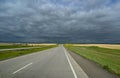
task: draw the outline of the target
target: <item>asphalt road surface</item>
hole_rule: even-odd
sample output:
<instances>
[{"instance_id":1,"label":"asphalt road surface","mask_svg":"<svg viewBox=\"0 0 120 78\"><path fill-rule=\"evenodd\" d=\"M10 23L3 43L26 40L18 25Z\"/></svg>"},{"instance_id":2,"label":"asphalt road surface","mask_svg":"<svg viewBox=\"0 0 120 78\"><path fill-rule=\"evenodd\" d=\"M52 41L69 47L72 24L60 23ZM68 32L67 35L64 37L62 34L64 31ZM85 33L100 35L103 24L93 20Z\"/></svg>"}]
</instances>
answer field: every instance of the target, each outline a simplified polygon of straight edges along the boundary
<instances>
[{"instance_id":1,"label":"asphalt road surface","mask_svg":"<svg viewBox=\"0 0 120 78\"><path fill-rule=\"evenodd\" d=\"M0 61L0 78L89 78L88 76L83 70L75 61L71 56L64 48L63 46L60 46L58 47L46 50L39 52L26 55L10 59L4 61Z\"/></svg>"}]
</instances>

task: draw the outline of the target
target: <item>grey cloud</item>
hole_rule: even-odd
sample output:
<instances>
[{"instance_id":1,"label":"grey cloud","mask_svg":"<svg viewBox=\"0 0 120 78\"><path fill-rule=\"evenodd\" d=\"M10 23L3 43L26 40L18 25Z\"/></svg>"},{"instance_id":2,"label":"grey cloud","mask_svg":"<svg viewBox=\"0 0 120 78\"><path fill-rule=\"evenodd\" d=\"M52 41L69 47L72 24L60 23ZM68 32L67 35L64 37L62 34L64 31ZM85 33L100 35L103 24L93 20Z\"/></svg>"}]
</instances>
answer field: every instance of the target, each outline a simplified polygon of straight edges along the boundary
<instances>
[{"instance_id":1,"label":"grey cloud","mask_svg":"<svg viewBox=\"0 0 120 78\"><path fill-rule=\"evenodd\" d=\"M120 27L120 14L119 16L120 10L120 2L115 3L111 3L111 0L84 0L74 0L76 1L70 0L61 0L61 2L60 2L56 0L16 0L8 1L10 0L4 2L0 2L0 33L1 31L0 36L1 36L0 41L16 41L27 42L60 42L62 43L67 42L86 43L93 43L91 42L98 43L120 43L120 31L119 33Z\"/></svg>"}]
</instances>

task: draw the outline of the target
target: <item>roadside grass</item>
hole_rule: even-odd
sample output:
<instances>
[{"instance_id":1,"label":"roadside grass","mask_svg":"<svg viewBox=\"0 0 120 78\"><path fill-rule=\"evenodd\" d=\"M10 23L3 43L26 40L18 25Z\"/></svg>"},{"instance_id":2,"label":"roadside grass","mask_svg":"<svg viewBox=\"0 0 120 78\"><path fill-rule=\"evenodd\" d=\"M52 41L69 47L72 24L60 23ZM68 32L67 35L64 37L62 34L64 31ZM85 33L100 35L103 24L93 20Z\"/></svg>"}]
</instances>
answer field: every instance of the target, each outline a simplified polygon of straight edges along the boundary
<instances>
[{"instance_id":1,"label":"roadside grass","mask_svg":"<svg viewBox=\"0 0 120 78\"><path fill-rule=\"evenodd\" d=\"M27 45L23 44L25 45L21 44L23 45L17 44L13 44L11 45L0 45L0 49L4 49L17 48L23 48L28 47L32 47L34 46Z\"/></svg>"},{"instance_id":2,"label":"roadside grass","mask_svg":"<svg viewBox=\"0 0 120 78\"><path fill-rule=\"evenodd\" d=\"M100 47L92 46L78 46L66 45L65 47L69 50L78 54L86 58L95 62L99 64L105 69L113 73L118 75L120 78L120 50L116 49L101 48Z\"/></svg>"},{"instance_id":3,"label":"roadside grass","mask_svg":"<svg viewBox=\"0 0 120 78\"><path fill-rule=\"evenodd\" d=\"M0 61L3 60L15 57L23 55L37 52L48 49L55 47L57 47L57 45L52 45L48 46L45 46L38 48L26 49L18 50L4 51L0 52Z\"/></svg>"}]
</instances>

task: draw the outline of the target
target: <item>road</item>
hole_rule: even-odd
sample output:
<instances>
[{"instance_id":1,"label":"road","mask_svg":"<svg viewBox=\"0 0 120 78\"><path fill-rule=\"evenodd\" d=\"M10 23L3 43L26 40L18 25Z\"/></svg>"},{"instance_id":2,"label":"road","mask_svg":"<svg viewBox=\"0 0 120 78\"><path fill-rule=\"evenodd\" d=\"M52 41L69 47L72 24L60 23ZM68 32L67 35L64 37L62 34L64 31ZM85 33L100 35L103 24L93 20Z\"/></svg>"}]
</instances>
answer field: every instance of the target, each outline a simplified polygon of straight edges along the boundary
<instances>
[{"instance_id":1,"label":"road","mask_svg":"<svg viewBox=\"0 0 120 78\"><path fill-rule=\"evenodd\" d=\"M16 48L4 49L0 49L0 51L4 51L17 50L22 50L35 48L41 48L39 47L26 47L24 48Z\"/></svg>"},{"instance_id":2,"label":"road","mask_svg":"<svg viewBox=\"0 0 120 78\"><path fill-rule=\"evenodd\" d=\"M62 45L61 46L47 50L46 50L39 52L26 55L10 59L3 61L0 62L0 78L89 78L85 72L83 70L75 61L71 56L65 49Z\"/></svg>"}]
</instances>

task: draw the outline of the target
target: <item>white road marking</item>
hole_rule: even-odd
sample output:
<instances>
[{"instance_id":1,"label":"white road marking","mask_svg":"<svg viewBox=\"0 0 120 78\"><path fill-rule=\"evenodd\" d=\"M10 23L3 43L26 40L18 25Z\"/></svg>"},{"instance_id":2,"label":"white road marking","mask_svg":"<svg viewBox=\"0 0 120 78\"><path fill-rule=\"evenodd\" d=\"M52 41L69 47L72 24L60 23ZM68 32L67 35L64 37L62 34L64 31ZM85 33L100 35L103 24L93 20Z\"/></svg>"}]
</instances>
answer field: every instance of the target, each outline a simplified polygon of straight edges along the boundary
<instances>
[{"instance_id":1,"label":"white road marking","mask_svg":"<svg viewBox=\"0 0 120 78\"><path fill-rule=\"evenodd\" d=\"M66 55L68 62L73 73L74 77L75 78L77 78L77 76L73 67L68 56L66 51L64 47L63 47L65 55Z\"/></svg>"},{"instance_id":2,"label":"white road marking","mask_svg":"<svg viewBox=\"0 0 120 78\"><path fill-rule=\"evenodd\" d=\"M34 63L30 63L28 64L14 72L11 74L15 74L25 68L33 64Z\"/></svg>"}]
</instances>

